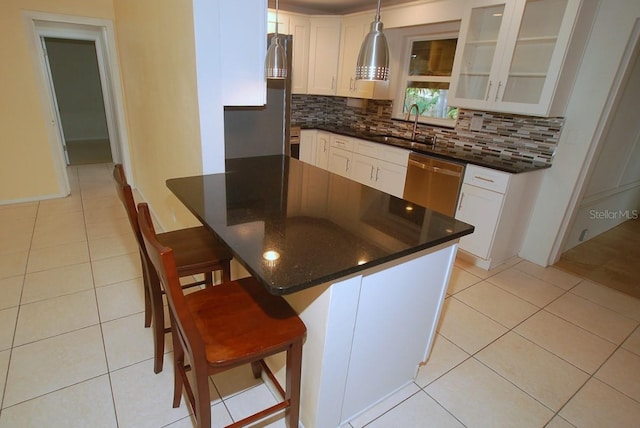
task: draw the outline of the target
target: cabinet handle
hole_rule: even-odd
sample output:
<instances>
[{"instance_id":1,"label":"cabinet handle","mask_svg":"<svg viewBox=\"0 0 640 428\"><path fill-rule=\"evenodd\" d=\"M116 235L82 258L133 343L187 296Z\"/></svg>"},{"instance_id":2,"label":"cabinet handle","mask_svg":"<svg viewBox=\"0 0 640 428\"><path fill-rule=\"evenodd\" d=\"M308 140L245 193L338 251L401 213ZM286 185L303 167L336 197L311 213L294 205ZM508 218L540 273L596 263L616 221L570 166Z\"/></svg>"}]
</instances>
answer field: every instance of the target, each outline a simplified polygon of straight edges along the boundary
<instances>
[{"instance_id":1,"label":"cabinet handle","mask_svg":"<svg viewBox=\"0 0 640 428\"><path fill-rule=\"evenodd\" d=\"M486 92L485 97L485 101L488 101L489 97L490 90L492 85L492 81L489 81Z\"/></svg>"},{"instance_id":2,"label":"cabinet handle","mask_svg":"<svg viewBox=\"0 0 640 428\"><path fill-rule=\"evenodd\" d=\"M373 178L373 174L374 168L375 167L371 166L370 179L372 182Z\"/></svg>"},{"instance_id":3,"label":"cabinet handle","mask_svg":"<svg viewBox=\"0 0 640 428\"><path fill-rule=\"evenodd\" d=\"M492 179L487 178L480 176L475 175L474 178L479 180L491 183L494 183L494 180Z\"/></svg>"},{"instance_id":4,"label":"cabinet handle","mask_svg":"<svg viewBox=\"0 0 640 428\"><path fill-rule=\"evenodd\" d=\"M352 77L350 77L350 88L348 89L353 90L355 89L354 78Z\"/></svg>"},{"instance_id":5,"label":"cabinet handle","mask_svg":"<svg viewBox=\"0 0 640 428\"><path fill-rule=\"evenodd\" d=\"M349 159L347 159L346 162L346 170L344 171L349 171Z\"/></svg>"},{"instance_id":6,"label":"cabinet handle","mask_svg":"<svg viewBox=\"0 0 640 428\"><path fill-rule=\"evenodd\" d=\"M501 83L503 82L499 81L496 92L495 100L493 101L498 101L500 89L501 87Z\"/></svg>"},{"instance_id":7,"label":"cabinet handle","mask_svg":"<svg viewBox=\"0 0 640 428\"><path fill-rule=\"evenodd\" d=\"M376 172L375 181L377 182L379 178L379 168L376 168Z\"/></svg>"},{"instance_id":8,"label":"cabinet handle","mask_svg":"<svg viewBox=\"0 0 640 428\"><path fill-rule=\"evenodd\" d=\"M331 89L334 89L335 79L335 77L332 77Z\"/></svg>"},{"instance_id":9,"label":"cabinet handle","mask_svg":"<svg viewBox=\"0 0 640 428\"><path fill-rule=\"evenodd\" d=\"M458 207L458 211L460 211L462 208L462 204L464 196L464 192L461 192L460 199Z\"/></svg>"}]
</instances>

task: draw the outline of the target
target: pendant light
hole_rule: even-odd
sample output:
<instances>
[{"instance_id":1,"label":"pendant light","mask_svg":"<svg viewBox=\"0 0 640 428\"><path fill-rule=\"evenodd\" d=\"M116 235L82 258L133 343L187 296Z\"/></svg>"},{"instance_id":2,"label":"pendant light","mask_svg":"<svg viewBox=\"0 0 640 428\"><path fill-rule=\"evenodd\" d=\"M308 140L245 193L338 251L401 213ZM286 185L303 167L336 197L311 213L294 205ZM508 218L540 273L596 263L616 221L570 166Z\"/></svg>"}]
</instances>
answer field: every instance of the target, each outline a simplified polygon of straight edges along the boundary
<instances>
[{"instance_id":1,"label":"pendant light","mask_svg":"<svg viewBox=\"0 0 640 428\"><path fill-rule=\"evenodd\" d=\"M280 39L278 33L278 11L279 9L278 0L276 0L276 13L275 34L272 36L270 45L267 51L265 62L265 77L268 79L285 79L287 76L287 61L285 49L280 43Z\"/></svg>"},{"instance_id":2,"label":"pendant light","mask_svg":"<svg viewBox=\"0 0 640 428\"><path fill-rule=\"evenodd\" d=\"M388 46L386 38L382 31L384 26L380 20L380 11L381 1L378 0L376 14L374 22L372 22L370 31L366 36L362 44L359 54L356 67L356 80L380 80L384 81L388 80L389 57Z\"/></svg>"}]
</instances>

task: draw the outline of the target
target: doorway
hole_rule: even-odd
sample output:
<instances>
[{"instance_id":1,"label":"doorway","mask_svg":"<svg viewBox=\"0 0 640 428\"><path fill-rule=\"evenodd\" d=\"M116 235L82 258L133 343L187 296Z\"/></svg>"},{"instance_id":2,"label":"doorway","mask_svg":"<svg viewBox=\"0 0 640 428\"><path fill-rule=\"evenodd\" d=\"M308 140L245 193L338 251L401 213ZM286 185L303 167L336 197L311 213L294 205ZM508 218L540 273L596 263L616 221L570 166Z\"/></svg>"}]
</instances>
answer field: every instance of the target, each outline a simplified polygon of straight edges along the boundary
<instances>
[{"instance_id":1,"label":"doorway","mask_svg":"<svg viewBox=\"0 0 640 428\"><path fill-rule=\"evenodd\" d=\"M637 113L640 108L640 100L637 95L640 91L640 20L637 20L619 68L606 110L602 117L599 142L592 152L592 160L583 183L579 202L575 209L572 224L566 235L562 253L554 266L636 297L640 297L639 274L637 259L640 254L637 243L640 236L640 123L637 119Z\"/></svg>"},{"instance_id":2,"label":"doorway","mask_svg":"<svg viewBox=\"0 0 640 428\"><path fill-rule=\"evenodd\" d=\"M640 123L637 119L637 113L640 108L640 100L637 95L640 90L640 18L630 38L618 71L606 110L602 115L597 146L592 149L591 160L583 182L580 198L574 214L572 223L563 245L564 252L617 226L627 220L638 219L640 212Z\"/></svg>"},{"instance_id":3,"label":"doorway","mask_svg":"<svg viewBox=\"0 0 640 428\"><path fill-rule=\"evenodd\" d=\"M48 120L48 130L51 153L54 163L61 196L69 195L71 191L69 183L66 143L82 139L97 140L99 136L110 144L108 148L103 144L101 149L105 155L111 157L111 162L122 164L128 177L133 177L129 153L123 96L116 49L114 24L111 20L28 11L24 12L25 20L31 29L32 56L37 69L39 89ZM71 133L72 138L65 138L65 133L63 115L69 116L67 111L63 112L59 107L47 51L47 39L60 41L64 44L72 44L76 47L80 46L93 53L95 61L92 65L97 72L101 94L101 102L104 115L102 128L96 127L91 131L74 129ZM93 152L90 148L83 146L86 151ZM77 122L78 117L70 116ZM106 133L103 127L106 121Z\"/></svg>"},{"instance_id":4,"label":"doorway","mask_svg":"<svg viewBox=\"0 0 640 428\"><path fill-rule=\"evenodd\" d=\"M45 46L51 80L59 114L63 148L67 165L76 165L113 162L113 158L107 123L95 44L93 40L79 40L44 37L43 42Z\"/></svg>"}]
</instances>

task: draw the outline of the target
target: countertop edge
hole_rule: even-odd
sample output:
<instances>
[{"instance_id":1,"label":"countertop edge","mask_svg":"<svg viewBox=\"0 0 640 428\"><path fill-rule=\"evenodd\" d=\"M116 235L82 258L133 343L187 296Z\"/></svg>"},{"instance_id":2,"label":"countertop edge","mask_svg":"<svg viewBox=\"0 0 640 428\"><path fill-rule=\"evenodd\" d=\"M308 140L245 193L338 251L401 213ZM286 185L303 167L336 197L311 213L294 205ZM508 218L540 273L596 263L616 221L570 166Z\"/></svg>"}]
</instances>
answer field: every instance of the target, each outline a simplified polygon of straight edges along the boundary
<instances>
[{"instance_id":1,"label":"countertop edge","mask_svg":"<svg viewBox=\"0 0 640 428\"><path fill-rule=\"evenodd\" d=\"M423 150L413 147L407 147L411 143L408 139L406 145L383 141L384 135L369 134L352 128L334 127L323 125L316 125L314 126L299 126L304 130L316 130L329 132L350 137L357 138L382 144L402 148L417 153L452 161L475 165L513 174L518 174L547 169L552 167L551 164L536 162L528 162L524 160L514 160L514 162L521 162L521 166L501 162L496 159L491 159L491 153L474 154L469 150L469 157L460 156L443 148L441 151L427 149ZM487 160L483 159L479 159L475 156L487 156Z\"/></svg>"}]
</instances>

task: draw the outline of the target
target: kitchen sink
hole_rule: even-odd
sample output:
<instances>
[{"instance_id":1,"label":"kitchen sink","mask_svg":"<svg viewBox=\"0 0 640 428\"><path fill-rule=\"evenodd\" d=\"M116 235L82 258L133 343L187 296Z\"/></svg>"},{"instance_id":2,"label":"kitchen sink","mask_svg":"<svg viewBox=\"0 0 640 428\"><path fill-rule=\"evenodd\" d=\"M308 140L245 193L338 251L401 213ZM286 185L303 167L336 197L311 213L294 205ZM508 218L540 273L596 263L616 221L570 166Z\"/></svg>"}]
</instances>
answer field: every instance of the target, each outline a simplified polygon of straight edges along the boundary
<instances>
[{"instance_id":1,"label":"kitchen sink","mask_svg":"<svg viewBox=\"0 0 640 428\"><path fill-rule=\"evenodd\" d=\"M428 150L433 145L422 142L413 141L399 137L391 136L381 136L381 140L385 143L391 144L406 148L420 150Z\"/></svg>"}]
</instances>

